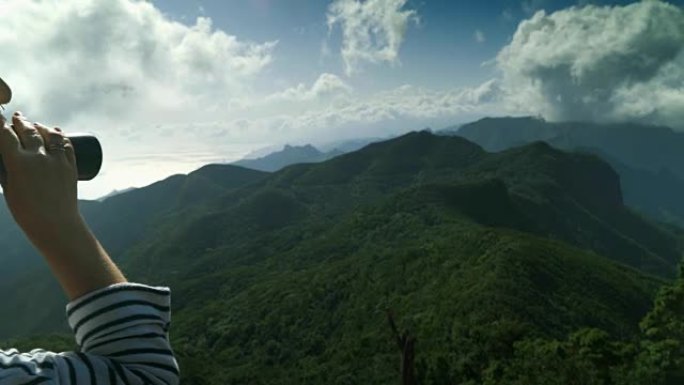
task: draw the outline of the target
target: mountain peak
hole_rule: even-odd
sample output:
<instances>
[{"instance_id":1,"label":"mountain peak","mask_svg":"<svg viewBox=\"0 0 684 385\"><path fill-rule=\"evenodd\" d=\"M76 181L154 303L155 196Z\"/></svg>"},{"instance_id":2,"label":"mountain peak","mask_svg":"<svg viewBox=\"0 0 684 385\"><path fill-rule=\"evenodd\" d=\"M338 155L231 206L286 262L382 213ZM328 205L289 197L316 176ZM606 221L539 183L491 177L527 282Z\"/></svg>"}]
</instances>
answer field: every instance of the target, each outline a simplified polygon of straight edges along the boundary
<instances>
[{"instance_id":1,"label":"mountain peak","mask_svg":"<svg viewBox=\"0 0 684 385\"><path fill-rule=\"evenodd\" d=\"M299 146L287 144L283 146L282 150L274 152L260 158L252 159L243 159L233 164L257 170L272 172L293 164L302 163L310 163L319 162L328 159L335 155L322 152L312 145L308 144Z\"/></svg>"}]
</instances>

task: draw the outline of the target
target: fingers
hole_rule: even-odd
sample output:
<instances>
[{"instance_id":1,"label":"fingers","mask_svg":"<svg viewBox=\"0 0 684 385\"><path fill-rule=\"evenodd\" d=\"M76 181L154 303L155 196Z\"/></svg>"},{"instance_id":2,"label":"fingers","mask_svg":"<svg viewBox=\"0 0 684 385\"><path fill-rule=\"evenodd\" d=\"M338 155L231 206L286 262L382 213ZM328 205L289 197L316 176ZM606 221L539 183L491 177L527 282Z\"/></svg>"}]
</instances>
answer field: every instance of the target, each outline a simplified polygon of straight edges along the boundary
<instances>
[{"instance_id":1,"label":"fingers","mask_svg":"<svg viewBox=\"0 0 684 385\"><path fill-rule=\"evenodd\" d=\"M42 138L47 151L50 153L62 152L64 146L65 140L64 136L61 133L54 129L39 123L34 123L33 125L41 135Z\"/></svg>"},{"instance_id":2,"label":"fingers","mask_svg":"<svg viewBox=\"0 0 684 385\"><path fill-rule=\"evenodd\" d=\"M70 162L75 165L76 163L75 151L70 139L64 136L64 145L65 153ZM54 127L54 130L59 133L63 135L63 133L62 129L58 127Z\"/></svg>"},{"instance_id":3,"label":"fingers","mask_svg":"<svg viewBox=\"0 0 684 385\"><path fill-rule=\"evenodd\" d=\"M75 165L75 155L73 146L68 138L64 136L61 129L57 127L54 128L43 125L39 123L34 123L34 125L37 130L42 136L45 147L48 154L56 156L64 155L71 163Z\"/></svg>"},{"instance_id":4,"label":"fingers","mask_svg":"<svg viewBox=\"0 0 684 385\"><path fill-rule=\"evenodd\" d=\"M64 140L65 140L64 149L65 154L69 162L75 167L76 167L76 160L75 151L73 145L70 140L70 139L65 137Z\"/></svg>"},{"instance_id":5,"label":"fingers","mask_svg":"<svg viewBox=\"0 0 684 385\"><path fill-rule=\"evenodd\" d=\"M39 152L41 148L44 148L44 142L42 136L38 131L34 125L27 121L21 112L16 112L12 117L12 126L24 149L33 152Z\"/></svg>"},{"instance_id":6,"label":"fingers","mask_svg":"<svg viewBox=\"0 0 684 385\"><path fill-rule=\"evenodd\" d=\"M6 123L4 116L0 115L0 159L2 160L0 163L0 185L4 189L7 184L7 170L5 166L6 162L11 160L19 151L21 147L21 143L13 130Z\"/></svg>"}]
</instances>

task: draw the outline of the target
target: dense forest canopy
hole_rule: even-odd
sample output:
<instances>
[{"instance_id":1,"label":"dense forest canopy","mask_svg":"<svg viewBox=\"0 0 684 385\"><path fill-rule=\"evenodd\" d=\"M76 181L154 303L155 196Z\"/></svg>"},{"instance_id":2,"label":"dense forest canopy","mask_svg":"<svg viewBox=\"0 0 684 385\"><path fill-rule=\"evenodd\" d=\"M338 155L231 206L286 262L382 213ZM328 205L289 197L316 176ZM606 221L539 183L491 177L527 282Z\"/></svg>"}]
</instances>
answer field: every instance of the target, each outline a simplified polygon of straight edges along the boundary
<instances>
[{"instance_id":1,"label":"dense forest canopy","mask_svg":"<svg viewBox=\"0 0 684 385\"><path fill-rule=\"evenodd\" d=\"M83 202L84 213L131 278L175 288L173 338L186 383L313 383L388 383L398 379L398 354L386 313L394 314L398 330L415 338L415 375L420 383L659 383L676 383L681 348L673 333L679 328L680 280L675 280L681 249L681 231L647 219L624 204L618 174L596 155L563 152L541 142L493 154L460 137L436 135L423 131L388 140L320 163L293 165L271 175L226 164L207 167L98 202ZM40 303L42 318L32 324L37 309L15 308L27 320L14 327L22 333L59 331L61 301L47 277L36 287L51 304ZM21 347L34 342L67 349L69 338L12 340ZM46 274L37 269L23 281Z\"/></svg>"}]
</instances>

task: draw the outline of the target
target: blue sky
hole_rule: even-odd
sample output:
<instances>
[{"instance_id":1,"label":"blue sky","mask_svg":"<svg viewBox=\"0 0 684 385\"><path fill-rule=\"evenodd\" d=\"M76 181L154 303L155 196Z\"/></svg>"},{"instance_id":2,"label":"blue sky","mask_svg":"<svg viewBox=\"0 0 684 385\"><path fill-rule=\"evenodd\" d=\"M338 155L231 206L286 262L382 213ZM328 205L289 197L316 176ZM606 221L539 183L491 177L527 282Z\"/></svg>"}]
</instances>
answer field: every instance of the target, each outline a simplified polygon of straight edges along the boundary
<instances>
[{"instance_id":1,"label":"blue sky","mask_svg":"<svg viewBox=\"0 0 684 385\"><path fill-rule=\"evenodd\" d=\"M408 0L106 0L0 0L0 44L7 54L0 63L0 76L12 85L15 97L8 109L21 109L30 119L60 126L68 131L90 131L100 137L106 153L102 175L80 187L81 197L94 198L115 189L145 185L175 173L186 173L207 163L233 161L258 148L307 143L317 144L361 137L386 137L428 127L436 129L488 116L535 115L551 120L634 121L684 127L684 13L681 0L608 1L494 0L464 1Z\"/></svg>"},{"instance_id":2,"label":"blue sky","mask_svg":"<svg viewBox=\"0 0 684 385\"><path fill-rule=\"evenodd\" d=\"M634 1L595 1L507 0L481 0L477 1L443 0L409 0L404 7L418 11L419 22L411 24L401 51L401 66L371 66L364 68L363 74L350 80L354 87L373 90L400 84L411 84L437 88L446 88L458 86L475 86L493 76L496 68L483 64L494 59L499 51L512 37L520 21L530 17L533 12L541 9L550 12L581 4L612 5L628 4ZM277 61L270 70L273 77L268 79L291 85L300 82L313 82L321 72L343 73L343 64L339 54L341 34L339 28L334 28L330 36L326 22L326 14L330 1L314 0L241 0L221 1L155 0L155 5L175 19L189 23L199 16L211 17L216 27L253 41L279 41L276 51ZM321 56L321 47L326 42L332 54L328 57ZM474 35L479 30L485 38L484 42L477 42Z\"/></svg>"},{"instance_id":3,"label":"blue sky","mask_svg":"<svg viewBox=\"0 0 684 385\"><path fill-rule=\"evenodd\" d=\"M478 84L492 73L493 69L481 66L483 62L493 59L500 48L518 26L515 20L507 20L502 14L507 10L517 17L522 17L524 12L519 5L513 12L505 0L496 5L485 2L430 1L409 1L405 7L417 10L419 21L411 23L401 53L401 65L389 67L366 66L362 75L351 79L356 87L380 88L403 83L424 85L434 87L448 87L456 85ZM210 16L217 27L232 32L239 32L243 38L255 41L278 40L276 65L272 68L273 76L284 83L313 82L321 72L342 73L344 69L339 50L341 35L339 28L334 28L330 33L326 22L326 12L330 2L301 0L285 1L252 0L224 1L198 1L167 0L154 2L161 9L178 20L191 20L199 16ZM475 30L483 31L486 41L482 43L475 42ZM326 43L330 51L330 56L322 56L322 47Z\"/></svg>"}]
</instances>

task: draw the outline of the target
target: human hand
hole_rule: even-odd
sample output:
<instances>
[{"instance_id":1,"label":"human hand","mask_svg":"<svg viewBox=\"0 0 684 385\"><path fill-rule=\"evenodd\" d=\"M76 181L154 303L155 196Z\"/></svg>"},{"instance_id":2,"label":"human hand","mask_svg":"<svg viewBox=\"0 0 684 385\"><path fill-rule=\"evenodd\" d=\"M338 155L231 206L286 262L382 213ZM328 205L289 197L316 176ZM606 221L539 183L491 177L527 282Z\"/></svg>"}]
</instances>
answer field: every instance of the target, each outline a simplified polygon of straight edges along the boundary
<instances>
[{"instance_id":1,"label":"human hand","mask_svg":"<svg viewBox=\"0 0 684 385\"><path fill-rule=\"evenodd\" d=\"M40 248L53 242L64 230L81 223L77 205L77 172L74 151L69 140L62 135L61 130L29 122L19 111L12 116L12 126L8 125L3 119L0 131L0 153L6 171L2 178L2 185L6 201L11 212L16 221L30 239Z\"/></svg>"},{"instance_id":2,"label":"human hand","mask_svg":"<svg viewBox=\"0 0 684 385\"><path fill-rule=\"evenodd\" d=\"M1 181L6 201L13 216L28 237L44 256L71 301L88 292L117 283L126 282L125 278L92 233L78 211L77 200L77 181L78 177L75 154L71 142L61 134L61 130L29 122L21 113L17 112L12 116L12 125L7 125L4 119L0 122L0 153L6 172Z\"/></svg>"}]
</instances>

